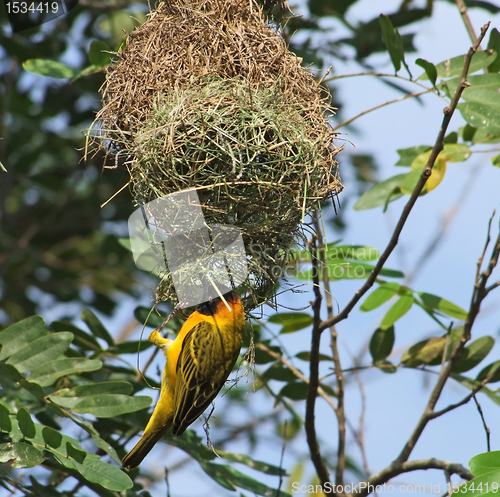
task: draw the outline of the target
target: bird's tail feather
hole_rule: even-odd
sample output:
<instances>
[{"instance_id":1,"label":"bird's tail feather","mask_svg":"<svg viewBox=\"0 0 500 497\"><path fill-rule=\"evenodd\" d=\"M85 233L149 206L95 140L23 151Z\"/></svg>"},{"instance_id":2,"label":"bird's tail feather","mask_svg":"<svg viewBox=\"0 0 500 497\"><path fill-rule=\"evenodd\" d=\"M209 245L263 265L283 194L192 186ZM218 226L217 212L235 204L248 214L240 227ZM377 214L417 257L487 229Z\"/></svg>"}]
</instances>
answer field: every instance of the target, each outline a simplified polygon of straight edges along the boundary
<instances>
[{"instance_id":1,"label":"bird's tail feather","mask_svg":"<svg viewBox=\"0 0 500 497\"><path fill-rule=\"evenodd\" d=\"M152 449L157 442L165 435L169 427L158 430L152 431L149 433L145 432L142 437L132 450L122 459L122 467L129 469L133 469L138 466Z\"/></svg>"}]
</instances>

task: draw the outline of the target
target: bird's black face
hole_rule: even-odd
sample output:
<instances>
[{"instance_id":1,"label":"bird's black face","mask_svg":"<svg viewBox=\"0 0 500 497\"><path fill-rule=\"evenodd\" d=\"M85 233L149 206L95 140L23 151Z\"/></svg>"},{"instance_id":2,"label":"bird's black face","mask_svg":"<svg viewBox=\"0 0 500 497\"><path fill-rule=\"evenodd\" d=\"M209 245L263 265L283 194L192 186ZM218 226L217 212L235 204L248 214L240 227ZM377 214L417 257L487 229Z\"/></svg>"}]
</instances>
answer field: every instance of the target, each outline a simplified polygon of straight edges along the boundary
<instances>
[{"instance_id":1,"label":"bird's black face","mask_svg":"<svg viewBox=\"0 0 500 497\"><path fill-rule=\"evenodd\" d=\"M197 311L205 315L213 315L217 312L218 305L221 301L221 297L217 297L201 304L197 307ZM223 295L224 299L229 302L231 302L237 298L237 293L232 290Z\"/></svg>"}]
</instances>

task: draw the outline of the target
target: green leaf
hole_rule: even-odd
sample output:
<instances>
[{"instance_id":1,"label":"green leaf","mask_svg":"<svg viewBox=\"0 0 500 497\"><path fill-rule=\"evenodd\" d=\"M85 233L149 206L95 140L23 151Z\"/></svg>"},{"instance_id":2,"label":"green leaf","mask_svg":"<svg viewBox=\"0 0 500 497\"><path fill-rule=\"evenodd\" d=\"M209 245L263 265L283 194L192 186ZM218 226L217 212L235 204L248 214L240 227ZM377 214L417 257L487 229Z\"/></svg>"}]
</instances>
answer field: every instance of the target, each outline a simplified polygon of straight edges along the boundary
<instances>
[{"instance_id":1,"label":"green leaf","mask_svg":"<svg viewBox=\"0 0 500 497\"><path fill-rule=\"evenodd\" d=\"M419 295L424 305L430 309L435 309L448 316L462 320L465 320L467 317L467 311L447 300L441 297L424 292L418 292L418 296Z\"/></svg>"},{"instance_id":2,"label":"green leaf","mask_svg":"<svg viewBox=\"0 0 500 497\"><path fill-rule=\"evenodd\" d=\"M467 81L470 86L464 89L461 98L466 100L469 93L479 89L486 90L498 90L500 87L500 74L496 73L487 73L485 74L474 75L468 76ZM461 78L457 77L446 81L446 86L445 90L448 96L452 98L456 90Z\"/></svg>"},{"instance_id":3,"label":"green leaf","mask_svg":"<svg viewBox=\"0 0 500 497\"><path fill-rule=\"evenodd\" d=\"M154 328L154 329L159 328L168 316L168 314L162 312L159 316L155 310L151 311L151 308L140 306L135 309L134 314L135 317L138 321L146 326Z\"/></svg>"},{"instance_id":4,"label":"green leaf","mask_svg":"<svg viewBox=\"0 0 500 497\"><path fill-rule=\"evenodd\" d=\"M463 140L466 141L472 142L477 131L477 129L473 127L468 124L466 124L466 126L460 129L462 136Z\"/></svg>"},{"instance_id":5,"label":"green leaf","mask_svg":"<svg viewBox=\"0 0 500 497\"><path fill-rule=\"evenodd\" d=\"M397 33L392 24L391 19L382 13L379 17L379 21L384 42L389 54L396 73L400 70L402 60L400 54L400 50L397 38Z\"/></svg>"},{"instance_id":6,"label":"green leaf","mask_svg":"<svg viewBox=\"0 0 500 497\"><path fill-rule=\"evenodd\" d=\"M120 245L129 251L132 252L131 241L129 237L125 238L118 238L117 240Z\"/></svg>"},{"instance_id":7,"label":"green leaf","mask_svg":"<svg viewBox=\"0 0 500 497\"><path fill-rule=\"evenodd\" d=\"M60 447L62 443L63 437L60 432L52 428L48 427L44 427L42 430L42 434L45 444L52 448L56 449Z\"/></svg>"},{"instance_id":8,"label":"green leaf","mask_svg":"<svg viewBox=\"0 0 500 497\"><path fill-rule=\"evenodd\" d=\"M477 375L476 380L482 382L486 378L491 375L491 377L487 383L494 383L500 381L500 360L492 363L484 367Z\"/></svg>"},{"instance_id":9,"label":"green leaf","mask_svg":"<svg viewBox=\"0 0 500 497\"><path fill-rule=\"evenodd\" d=\"M412 194L423 172L424 168L425 167L421 167L421 168L413 170L407 174L405 179L402 183L400 188L402 192L408 195ZM423 189L421 193L423 195L426 191L426 184Z\"/></svg>"},{"instance_id":10,"label":"green leaf","mask_svg":"<svg viewBox=\"0 0 500 497\"><path fill-rule=\"evenodd\" d=\"M496 110L500 110L500 94L497 89L494 90L478 88L480 89L468 88L464 92L462 96L463 99L470 103L474 102L495 108Z\"/></svg>"},{"instance_id":11,"label":"green leaf","mask_svg":"<svg viewBox=\"0 0 500 497\"><path fill-rule=\"evenodd\" d=\"M405 294L400 297L393 305L386 314L382 320L380 327L381 329L385 330L389 328L397 321L407 313L413 305L414 301L413 295L409 294Z\"/></svg>"},{"instance_id":12,"label":"green leaf","mask_svg":"<svg viewBox=\"0 0 500 497\"><path fill-rule=\"evenodd\" d=\"M81 421L76 417L70 413L56 405L57 404L52 404L53 409L61 416L65 417L69 419L76 424L90 435L97 446L113 458L116 462L120 463L121 459L118 456L115 449L107 442L101 438L100 434L97 431L91 424L84 421ZM63 437L73 443L69 437ZM73 445L78 444L75 440ZM76 402L80 399L76 398ZM42 434L43 437L43 431Z\"/></svg>"},{"instance_id":13,"label":"green leaf","mask_svg":"<svg viewBox=\"0 0 500 497\"><path fill-rule=\"evenodd\" d=\"M487 50L494 50L497 54L500 53L500 34L497 28L493 28L490 32L489 40L488 43ZM494 73L498 73L500 70L500 58L496 57L498 58L489 66L489 72Z\"/></svg>"},{"instance_id":14,"label":"green leaf","mask_svg":"<svg viewBox=\"0 0 500 497\"><path fill-rule=\"evenodd\" d=\"M28 344L10 357L7 363L14 365L19 372L26 373L34 368L44 364L57 358L67 350L73 338L73 334L69 332L61 332L43 336Z\"/></svg>"},{"instance_id":15,"label":"green leaf","mask_svg":"<svg viewBox=\"0 0 500 497\"><path fill-rule=\"evenodd\" d=\"M32 316L9 326L0 333L0 342L1 348L0 357L0 361L3 360L17 352L29 343L42 336L47 334L45 327L45 322L41 316Z\"/></svg>"},{"instance_id":16,"label":"green leaf","mask_svg":"<svg viewBox=\"0 0 500 497\"><path fill-rule=\"evenodd\" d=\"M221 469L222 465L211 463L202 460L198 460L203 470L215 481L220 485L225 488L229 490L236 491L236 487L228 476Z\"/></svg>"},{"instance_id":17,"label":"green leaf","mask_svg":"<svg viewBox=\"0 0 500 497\"><path fill-rule=\"evenodd\" d=\"M217 464L205 461L199 461L202 468L208 475L222 486L230 490L236 490L237 487L250 491L257 495L268 497L274 497L276 494L276 490L250 477L227 465ZM280 496L287 497L291 497L290 494L280 490Z\"/></svg>"},{"instance_id":18,"label":"green leaf","mask_svg":"<svg viewBox=\"0 0 500 497\"><path fill-rule=\"evenodd\" d=\"M361 211L387 205L388 202L396 200L402 196L401 185L407 175L405 174L399 174L383 181L375 185L369 190L362 194L354 206L354 210Z\"/></svg>"},{"instance_id":19,"label":"green leaf","mask_svg":"<svg viewBox=\"0 0 500 497\"><path fill-rule=\"evenodd\" d=\"M78 460L68 456L66 457L56 453L53 454L59 462L65 467L76 470L79 473L86 479L91 482L96 483L108 490L117 491L125 490L133 487L133 483L127 475L123 471L116 467L101 460L98 456L88 453L83 461L79 460L79 453L83 451L70 450L70 452L78 458Z\"/></svg>"},{"instance_id":20,"label":"green leaf","mask_svg":"<svg viewBox=\"0 0 500 497\"><path fill-rule=\"evenodd\" d=\"M287 368L280 362L275 362L262 374L262 378L269 380L273 380L287 382L294 382L297 378L293 372Z\"/></svg>"},{"instance_id":21,"label":"green leaf","mask_svg":"<svg viewBox=\"0 0 500 497\"><path fill-rule=\"evenodd\" d=\"M424 170L431 156L431 150L416 157L411 166L412 170L401 184L401 191L407 195L411 195L417 185ZM447 167L446 156L440 154L433 165L431 174L424 186L420 194L423 195L436 188L442 180L446 172ZM453 145L447 145L445 146L453 147Z\"/></svg>"},{"instance_id":22,"label":"green leaf","mask_svg":"<svg viewBox=\"0 0 500 497\"><path fill-rule=\"evenodd\" d=\"M345 279L367 279L375 266L368 264L355 261L341 260L336 260L331 262L327 263L326 267L328 276L331 281ZM383 276L399 278L404 277L403 273L399 271L386 268L382 268L379 274ZM312 280L312 271L308 270L296 275L297 278L303 280ZM320 272L320 280L323 280L322 275Z\"/></svg>"},{"instance_id":23,"label":"green leaf","mask_svg":"<svg viewBox=\"0 0 500 497\"><path fill-rule=\"evenodd\" d=\"M45 392L42 386L34 382L32 382L28 381L24 379L19 382L20 386L31 394L37 399L42 402L46 401L45 400Z\"/></svg>"},{"instance_id":24,"label":"green leaf","mask_svg":"<svg viewBox=\"0 0 500 497\"><path fill-rule=\"evenodd\" d=\"M311 353L307 351L308 352L304 351L305 352L299 352L294 356L302 360L309 362L310 360ZM322 361L332 361L333 359L332 357L321 353L319 355L319 360Z\"/></svg>"},{"instance_id":25,"label":"green leaf","mask_svg":"<svg viewBox=\"0 0 500 497\"><path fill-rule=\"evenodd\" d=\"M437 70L435 66L431 63L421 58L418 58L415 62L416 64L424 69L428 79L429 79L432 85L435 86L437 78Z\"/></svg>"},{"instance_id":26,"label":"green leaf","mask_svg":"<svg viewBox=\"0 0 500 497\"><path fill-rule=\"evenodd\" d=\"M476 389L480 386L480 382L476 380L471 379L455 373L451 373L450 377L465 387L472 391ZM500 397L497 392L493 391L487 387L481 387L480 393L487 395L493 402L500 406Z\"/></svg>"},{"instance_id":27,"label":"green leaf","mask_svg":"<svg viewBox=\"0 0 500 497\"><path fill-rule=\"evenodd\" d=\"M11 467L18 469L31 468L40 465L44 459L43 453L31 445L23 442L16 442L14 443L4 443L0 444L0 463L9 463Z\"/></svg>"},{"instance_id":28,"label":"green leaf","mask_svg":"<svg viewBox=\"0 0 500 497\"><path fill-rule=\"evenodd\" d=\"M62 358L44 364L37 368L33 369L31 373L28 377L28 380L35 382L42 386L50 386L59 378L70 374L86 372L98 370L102 367L102 362L96 359L78 358Z\"/></svg>"},{"instance_id":29,"label":"green leaf","mask_svg":"<svg viewBox=\"0 0 500 497\"><path fill-rule=\"evenodd\" d=\"M287 476L284 469L261 461L256 461L248 456L243 454L238 453L234 453L221 450L217 450L217 454L222 457L228 461L243 464L255 470L266 474L278 476Z\"/></svg>"},{"instance_id":30,"label":"green leaf","mask_svg":"<svg viewBox=\"0 0 500 497\"><path fill-rule=\"evenodd\" d=\"M306 313L296 312L290 312L288 313L281 313L272 315L268 318L268 322L276 324L282 325L280 332L282 334L290 333L304 329L308 327L313 324L313 318L310 314Z\"/></svg>"},{"instance_id":31,"label":"green leaf","mask_svg":"<svg viewBox=\"0 0 500 497\"><path fill-rule=\"evenodd\" d=\"M464 349L460 358L455 364L453 368L453 372L458 373L462 373L468 371L478 365L489 353L494 346L495 340L489 336L483 336L472 342Z\"/></svg>"},{"instance_id":32,"label":"green leaf","mask_svg":"<svg viewBox=\"0 0 500 497\"><path fill-rule=\"evenodd\" d=\"M407 366L414 368L423 364L428 364L437 359L442 358L446 342L446 337L432 337L432 338L419 342L410 347L402 356L401 362Z\"/></svg>"},{"instance_id":33,"label":"green leaf","mask_svg":"<svg viewBox=\"0 0 500 497\"><path fill-rule=\"evenodd\" d=\"M380 362L381 361L389 356L392 350L394 344L395 338L394 326L390 326L389 328L385 329L378 328L373 334L370 341L369 349L374 363Z\"/></svg>"},{"instance_id":34,"label":"green leaf","mask_svg":"<svg viewBox=\"0 0 500 497\"><path fill-rule=\"evenodd\" d=\"M16 417L18 422L19 428L22 433L24 438L34 438L36 434L35 425L29 413L26 408L22 407L18 411Z\"/></svg>"},{"instance_id":35,"label":"green leaf","mask_svg":"<svg viewBox=\"0 0 500 497\"><path fill-rule=\"evenodd\" d=\"M491 159L493 165L497 167L500 167L500 154L499 154L495 156Z\"/></svg>"},{"instance_id":36,"label":"green leaf","mask_svg":"<svg viewBox=\"0 0 500 497\"><path fill-rule=\"evenodd\" d=\"M488 133L495 135L500 135L500 112L498 109L488 106L488 105L475 102L467 102L465 103L460 103L457 107L465 121L472 126L479 129L483 129Z\"/></svg>"},{"instance_id":37,"label":"green leaf","mask_svg":"<svg viewBox=\"0 0 500 497\"><path fill-rule=\"evenodd\" d=\"M272 362L276 360L275 358L270 355L265 351L259 348L255 348L255 364L264 364ZM269 345L269 341L264 341L266 342L261 342L268 348L272 351L276 353L281 355L283 350L278 346L273 346Z\"/></svg>"},{"instance_id":38,"label":"green leaf","mask_svg":"<svg viewBox=\"0 0 500 497\"><path fill-rule=\"evenodd\" d=\"M90 47L89 54L89 60L91 64L95 66L102 67L106 66L109 62L111 57L111 53L108 53L110 49L106 42L100 41L93 41Z\"/></svg>"},{"instance_id":39,"label":"green leaf","mask_svg":"<svg viewBox=\"0 0 500 497\"><path fill-rule=\"evenodd\" d=\"M443 61L435 66L439 78L446 79L461 76L464 66L466 54ZM469 74L472 74L488 66L494 62L497 56L496 52L490 53L486 51L478 51L473 55L469 70ZM428 76L425 72L417 79L427 80Z\"/></svg>"},{"instance_id":40,"label":"green leaf","mask_svg":"<svg viewBox=\"0 0 500 497\"><path fill-rule=\"evenodd\" d=\"M396 164L398 166L410 167L417 156L418 156L433 149L431 146L421 145L423 146L417 146L404 149L397 150L400 158Z\"/></svg>"},{"instance_id":41,"label":"green leaf","mask_svg":"<svg viewBox=\"0 0 500 497\"><path fill-rule=\"evenodd\" d=\"M485 453L479 454L470 459L468 464L472 474L475 476L479 476L490 473L494 471L500 470L500 451L491 451Z\"/></svg>"},{"instance_id":42,"label":"green leaf","mask_svg":"<svg viewBox=\"0 0 500 497\"><path fill-rule=\"evenodd\" d=\"M50 77L60 79L73 78L80 72L60 62L47 59L29 59L22 63L24 69L29 72L42 76Z\"/></svg>"},{"instance_id":43,"label":"green leaf","mask_svg":"<svg viewBox=\"0 0 500 497\"><path fill-rule=\"evenodd\" d=\"M0 432L5 432L9 433L12 429L12 422L11 422L9 410L2 404L0 404Z\"/></svg>"},{"instance_id":44,"label":"green leaf","mask_svg":"<svg viewBox=\"0 0 500 497\"><path fill-rule=\"evenodd\" d=\"M462 162L468 159L472 154L472 152L467 144L450 143L446 143L443 149L439 155L439 158L445 160L449 162L456 162L454 163Z\"/></svg>"},{"instance_id":45,"label":"green leaf","mask_svg":"<svg viewBox=\"0 0 500 497\"><path fill-rule=\"evenodd\" d=\"M363 303L360 308L361 311L366 312L373 310L379 307L396 295L400 288L400 285L394 282L390 282L388 283L383 283L368 296Z\"/></svg>"},{"instance_id":46,"label":"green leaf","mask_svg":"<svg viewBox=\"0 0 500 497\"><path fill-rule=\"evenodd\" d=\"M84 309L81 314L81 319L86 323L93 335L104 340L110 346L114 344L113 338L111 336L104 326L93 312L89 309Z\"/></svg>"},{"instance_id":47,"label":"green leaf","mask_svg":"<svg viewBox=\"0 0 500 497\"><path fill-rule=\"evenodd\" d=\"M374 365L383 372L387 374L392 374L397 372L397 369L390 361L386 360L380 360L382 361L378 361L374 362Z\"/></svg>"},{"instance_id":48,"label":"green leaf","mask_svg":"<svg viewBox=\"0 0 500 497\"><path fill-rule=\"evenodd\" d=\"M448 144L457 144L458 142L458 133L454 131L446 135L443 141L445 145Z\"/></svg>"},{"instance_id":49,"label":"green leaf","mask_svg":"<svg viewBox=\"0 0 500 497\"><path fill-rule=\"evenodd\" d=\"M51 323L50 328L54 331L59 332L68 331L74 334L73 344L82 348L85 350L94 351L100 351L102 350L99 344L95 338L87 332L82 330L73 324L65 321L55 321Z\"/></svg>"},{"instance_id":50,"label":"green leaf","mask_svg":"<svg viewBox=\"0 0 500 497\"><path fill-rule=\"evenodd\" d=\"M108 348L107 352L119 355L126 354L136 354L140 351L146 350L153 346L153 344L144 338L143 340L137 341L132 341L122 342L114 345Z\"/></svg>"},{"instance_id":51,"label":"green leaf","mask_svg":"<svg viewBox=\"0 0 500 497\"><path fill-rule=\"evenodd\" d=\"M76 397L82 397L94 395L112 394L131 395L133 392L133 387L128 381L106 381L104 382L81 385L74 388L74 393Z\"/></svg>"},{"instance_id":52,"label":"green leaf","mask_svg":"<svg viewBox=\"0 0 500 497\"><path fill-rule=\"evenodd\" d=\"M9 380L12 382L17 382L21 381L23 377L12 364L0 363L0 377L5 380Z\"/></svg>"},{"instance_id":53,"label":"green leaf","mask_svg":"<svg viewBox=\"0 0 500 497\"><path fill-rule=\"evenodd\" d=\"M279 395L284 396L292 400L301 401L299 400L304 400L307 398L308 390L308 386L305 382L301 381L292 382L288 383L280 390Z\"/></svg>"},{"instance_id":54,"label":"green leaf","mask_svg":"<svg viewBox=\"0 0 500 497\"><path fill-rule=\"evenodd\" d=\"M147 396L136 396L132 397L120 394L101 394L82 397L73 407L73 411L82 414L91 414L99 418L107 418L141 410L150 406L152 402L152 398Z\"/></svg>"},{"instance_id":55,"label":"green leaf","mask_svg":"<svg viewBox=\"0 0 500 497\"><path fill-rule=\"evenodd\" d=\"M464 483L455 489L453 495L469 497L475 497L482 496L495 497L498 493L500 478L500 470L485 473L469 481ZM497 484L494 487L493 484Z\"/></svg>"}]
</instances>

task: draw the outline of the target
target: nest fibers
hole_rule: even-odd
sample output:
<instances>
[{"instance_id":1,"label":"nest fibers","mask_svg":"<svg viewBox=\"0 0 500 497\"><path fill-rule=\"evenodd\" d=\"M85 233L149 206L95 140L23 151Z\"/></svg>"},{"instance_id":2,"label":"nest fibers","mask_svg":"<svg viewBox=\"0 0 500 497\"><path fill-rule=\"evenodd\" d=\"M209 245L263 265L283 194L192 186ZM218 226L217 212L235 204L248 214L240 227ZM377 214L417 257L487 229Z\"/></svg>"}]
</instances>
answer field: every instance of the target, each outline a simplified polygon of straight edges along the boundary
<instances>
[{"instance_id":1,"label":"nest fibers","mask_svg":"<svg viewBox=\"0 0 500 497\"><path fill-rule=\"evenodd\" d=\"M130 34L114 65L108 68L103 94L103 107L97 116L106 137L126 160L135 201L139 205L186 188L196 188L207 224L232 224L241 230L246 249L249 274L245 287L252 298L249 307L256 307L268 298L289 259L289 247L301 237L300 224L304 217L318 202L338 193L342 188L337 171L335 134L328 121L333 109L329 105L329 97L293 53L289 52L283 39L265 20L261 9L251 0L177 0L160 4L149 20ZM169 276L162 280L157 293L157 300L175 297Z\"/></svg>"}]
</instances>

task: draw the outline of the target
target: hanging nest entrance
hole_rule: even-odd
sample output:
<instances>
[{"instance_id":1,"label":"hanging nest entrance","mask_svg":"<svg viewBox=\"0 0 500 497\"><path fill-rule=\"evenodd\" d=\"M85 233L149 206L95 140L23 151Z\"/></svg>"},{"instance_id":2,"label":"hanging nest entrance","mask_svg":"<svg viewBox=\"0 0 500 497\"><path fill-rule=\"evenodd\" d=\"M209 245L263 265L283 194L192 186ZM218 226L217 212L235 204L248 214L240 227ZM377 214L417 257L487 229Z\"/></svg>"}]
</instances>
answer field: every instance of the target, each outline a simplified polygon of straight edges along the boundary
<instances>
[{"instance_id":1,"label":"hanging nest entrance","mask_svg":"<svg viewBox=\"0 0 500 497\"><path fill-rule=\"evenodd\" d=\"M130 174L132 192L137 206L187 188L196 188L207 224L232 224L241 230L246 250L249 275L244 285L249 296L248 307L253 308L268 299L289 259L288 249L301 238L301 222L307 213L322 200L339 193L342 188L337 170L336 135L328 120L334 111L329 104L329 97L286 45L277 31L267 23L260 8L251 0L186 0L161 3L149 20L130 34L114 65L109 67L102 95L103 107L96 118L110 144L109 149L123 157ZM162 281L157 292L157 300L176 298L171 280L167 275Z\"/></svg>"}]
</instances>

